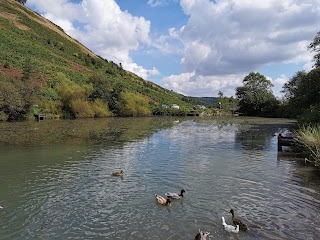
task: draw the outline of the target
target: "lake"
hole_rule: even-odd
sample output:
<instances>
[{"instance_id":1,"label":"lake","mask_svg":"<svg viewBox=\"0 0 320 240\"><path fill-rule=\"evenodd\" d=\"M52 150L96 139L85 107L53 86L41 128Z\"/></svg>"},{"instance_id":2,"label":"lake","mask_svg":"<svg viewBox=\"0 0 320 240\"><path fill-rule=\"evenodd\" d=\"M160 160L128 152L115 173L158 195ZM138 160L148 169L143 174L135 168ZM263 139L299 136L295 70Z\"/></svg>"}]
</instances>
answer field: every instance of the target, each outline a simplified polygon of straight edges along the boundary
<instances>
[{"instance_id":1,"label":"lake","mask_svg":"<svg viewBox=\"0 0 320 240\"><path fill-rule=\"evenodd\" d=\"M161 117L159 118L119 118L91 120L68 120L33 122L0 123L0 205L4 207L0 212L0 239L144 239L177 240L194 239L199 229L210 232L208 239L299 239L303 240L320 239L320 172L290 152L277 153L277 134L294 128L293 122L284 119L236 118L185 118ZM221 222L221 216L225 217L227 223L231 224L231 216L229 212L231 208L248 224L250 231L231 234L224 231ZM186 191L182 200L173 201L170 207L159 205L155 199L155 193L163 196L167 192L180 192L181 188ZM111 176L112 171L123 170L125 174L121 177Z\"/></svg>"}]
</instances>

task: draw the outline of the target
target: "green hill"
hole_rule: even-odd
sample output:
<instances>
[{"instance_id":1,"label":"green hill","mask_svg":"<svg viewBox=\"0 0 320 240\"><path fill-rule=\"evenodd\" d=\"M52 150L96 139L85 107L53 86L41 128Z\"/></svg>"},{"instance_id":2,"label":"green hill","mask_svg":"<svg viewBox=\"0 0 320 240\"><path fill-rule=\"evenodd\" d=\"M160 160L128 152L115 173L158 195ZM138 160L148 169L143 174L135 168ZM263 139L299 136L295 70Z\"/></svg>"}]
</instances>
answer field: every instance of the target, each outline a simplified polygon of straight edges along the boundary
<instances>
[{"instance_id":1,"label":"green hill","mask_svg":"<svg viewBox=\"0 0 320 240\"><path fill-rule=\"evenodd\" d=\"M0 0L0 120L19 120L33 118L34 114L45 113L49 117L77 118L86 117L129 116L147 116L153 114L183 114L192 108L192 103L183 100L184 96L163 88L134 74L123 69L122 66L102 58L98 56L69 36L58 26L14 0ZM170 105L175 104L180 105L180 110L167 110L163 113L162 104Z\"/></svg>"}]
</instances>

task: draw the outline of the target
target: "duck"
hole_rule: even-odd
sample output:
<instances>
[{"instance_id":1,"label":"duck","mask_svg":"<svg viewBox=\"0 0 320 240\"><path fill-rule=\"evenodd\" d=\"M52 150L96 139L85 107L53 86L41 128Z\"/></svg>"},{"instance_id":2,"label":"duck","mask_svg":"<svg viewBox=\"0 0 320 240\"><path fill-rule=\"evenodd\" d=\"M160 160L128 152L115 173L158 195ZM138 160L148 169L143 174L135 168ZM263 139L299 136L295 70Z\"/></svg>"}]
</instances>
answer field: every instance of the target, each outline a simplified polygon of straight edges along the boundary
<instances>
[{"instance_id":1,"label":"duck","mask_svg":"<svg viewBox=\"0 0 320 240\"><path fill-rule=\"evenodd\" d=\"M206 240L208 235L211 233L209 232L202 232L199 228L199 231L195 237L195 240Z\"/></svg>"},{"instance_id":2,"label":"duck","mask_svg":"<svg viewBox=\"0 0 320 240\"><path fill-rule=\"evenodd\" d=\"M230 212L232 215L233 224L235 225L239 225L239 229L242 231L247 231L249 230L248 226L244 223L243 223L241 219L237 217L235 217L234 210L232 209L231 208Z\"/></svg>"},{"instance_id":3,"label":"duck","mask_svg":"<svg viewBox=\"0 0 320 240\"><path fill-rule=\"evenodd\" d=\"M226 218L222 217L222 225L224 226L224 230L228 232L234 233L238 233L239 231L239 225L237 225L235 226L226 224L225 219Z\"/></svg>"},{"instance_id":4,"label":"duck","mask_svg":"<svg viewBox=\"0 0 320 240\"><path fill-rule=\"evenodd\" d=\"M123 170L120 170L122 171L114 172L113 171L112 176L121 176L121 178L124 174Z\"/></svg>"},{"instance_id":5,"label":"duck","mask_svg":"<svg viewBox=\"0 0 320 240\"><path fill-rule=\"evenodd\" d=\"M0 209L4 209L3 208L0 204Z\"/></svg>"},{"instance_id":6,"label":"duck","mask_svg":"<svg viewBox=\"0 0 320 240\"><path fill-rule=\"evenodd\" d=\"M171 200L169 196L166 200L164 197L163 197L159 195L155 194L155 197L158 203L162 205L167 206L171 205Z\"/></svg>"},{"instance_id":7,"label":"duck","mask_svg":"<svg viewBox=\"0 0 320 240\"><path fill-rule=\"evenodd\" d=\"M180 193L181 194L168 192L165 194L168 198L169 197L173 199L181 199L183 197L183 193L185 193L185 191L183 188Z\"/></svg>"}]
</instances>

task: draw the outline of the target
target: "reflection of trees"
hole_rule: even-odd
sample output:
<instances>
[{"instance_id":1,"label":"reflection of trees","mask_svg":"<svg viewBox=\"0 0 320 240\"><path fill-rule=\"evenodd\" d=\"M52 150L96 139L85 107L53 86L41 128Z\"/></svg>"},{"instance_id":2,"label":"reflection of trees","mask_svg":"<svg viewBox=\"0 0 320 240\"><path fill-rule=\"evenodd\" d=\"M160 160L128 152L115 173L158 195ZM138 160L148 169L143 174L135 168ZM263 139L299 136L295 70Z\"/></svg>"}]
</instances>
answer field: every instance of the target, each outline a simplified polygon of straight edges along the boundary
<instances>
[{"instance_id":1,"label":"reflection of trees","mask_svg":"<svg viewBox=\"0 0 320 240\"><path fill-rule=\"evenodd\" d=\"M25 122L3 123L0 126L0 142L10 144L26 146L46 145L53 143L90 144L117 144L142 138L151 134L162 128L169 126L165 118L110 118L106 119L92 119L70 120L46 121L40 122Z\"/></svg>"},{"instance_id":2,"label":"reflection of trees","mask_svg":"<svg viewBox=\"0 0 320 240\"><path fill-rule=\"evenodd\" d=\"M244 127L241 123L238 128L238 129L235 134L235 142L241 144L241 147L247 150L264 150L270 148L271 148L272 139L280 132L282 132L288 129L292 129L294 125L290 124L266 124L260 123L262 124L252 124L245 126Z\"/></svg>"}]
</instances>

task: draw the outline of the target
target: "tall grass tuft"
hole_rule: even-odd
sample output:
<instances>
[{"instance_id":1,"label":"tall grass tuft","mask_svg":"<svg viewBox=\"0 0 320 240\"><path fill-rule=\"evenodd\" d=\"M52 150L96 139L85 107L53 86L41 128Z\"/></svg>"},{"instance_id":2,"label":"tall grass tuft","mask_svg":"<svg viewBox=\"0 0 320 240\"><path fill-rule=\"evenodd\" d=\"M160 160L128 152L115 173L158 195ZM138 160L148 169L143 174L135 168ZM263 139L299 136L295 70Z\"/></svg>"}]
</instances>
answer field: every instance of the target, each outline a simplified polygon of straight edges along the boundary
<instances>
[{"instance_id":1,"label":"tall grass tuft","mask_svg":"<svg viewBox=\"0 0 320 240\"><path fill-rule=\"evenodd\" d=\"M299 145L304 149L309 156L310 160L316 165L314 166L320 167L320 125L316 125L318 126L304 126L299 129L296 133L296 140Z\"/></svg>"}]
</instances>

